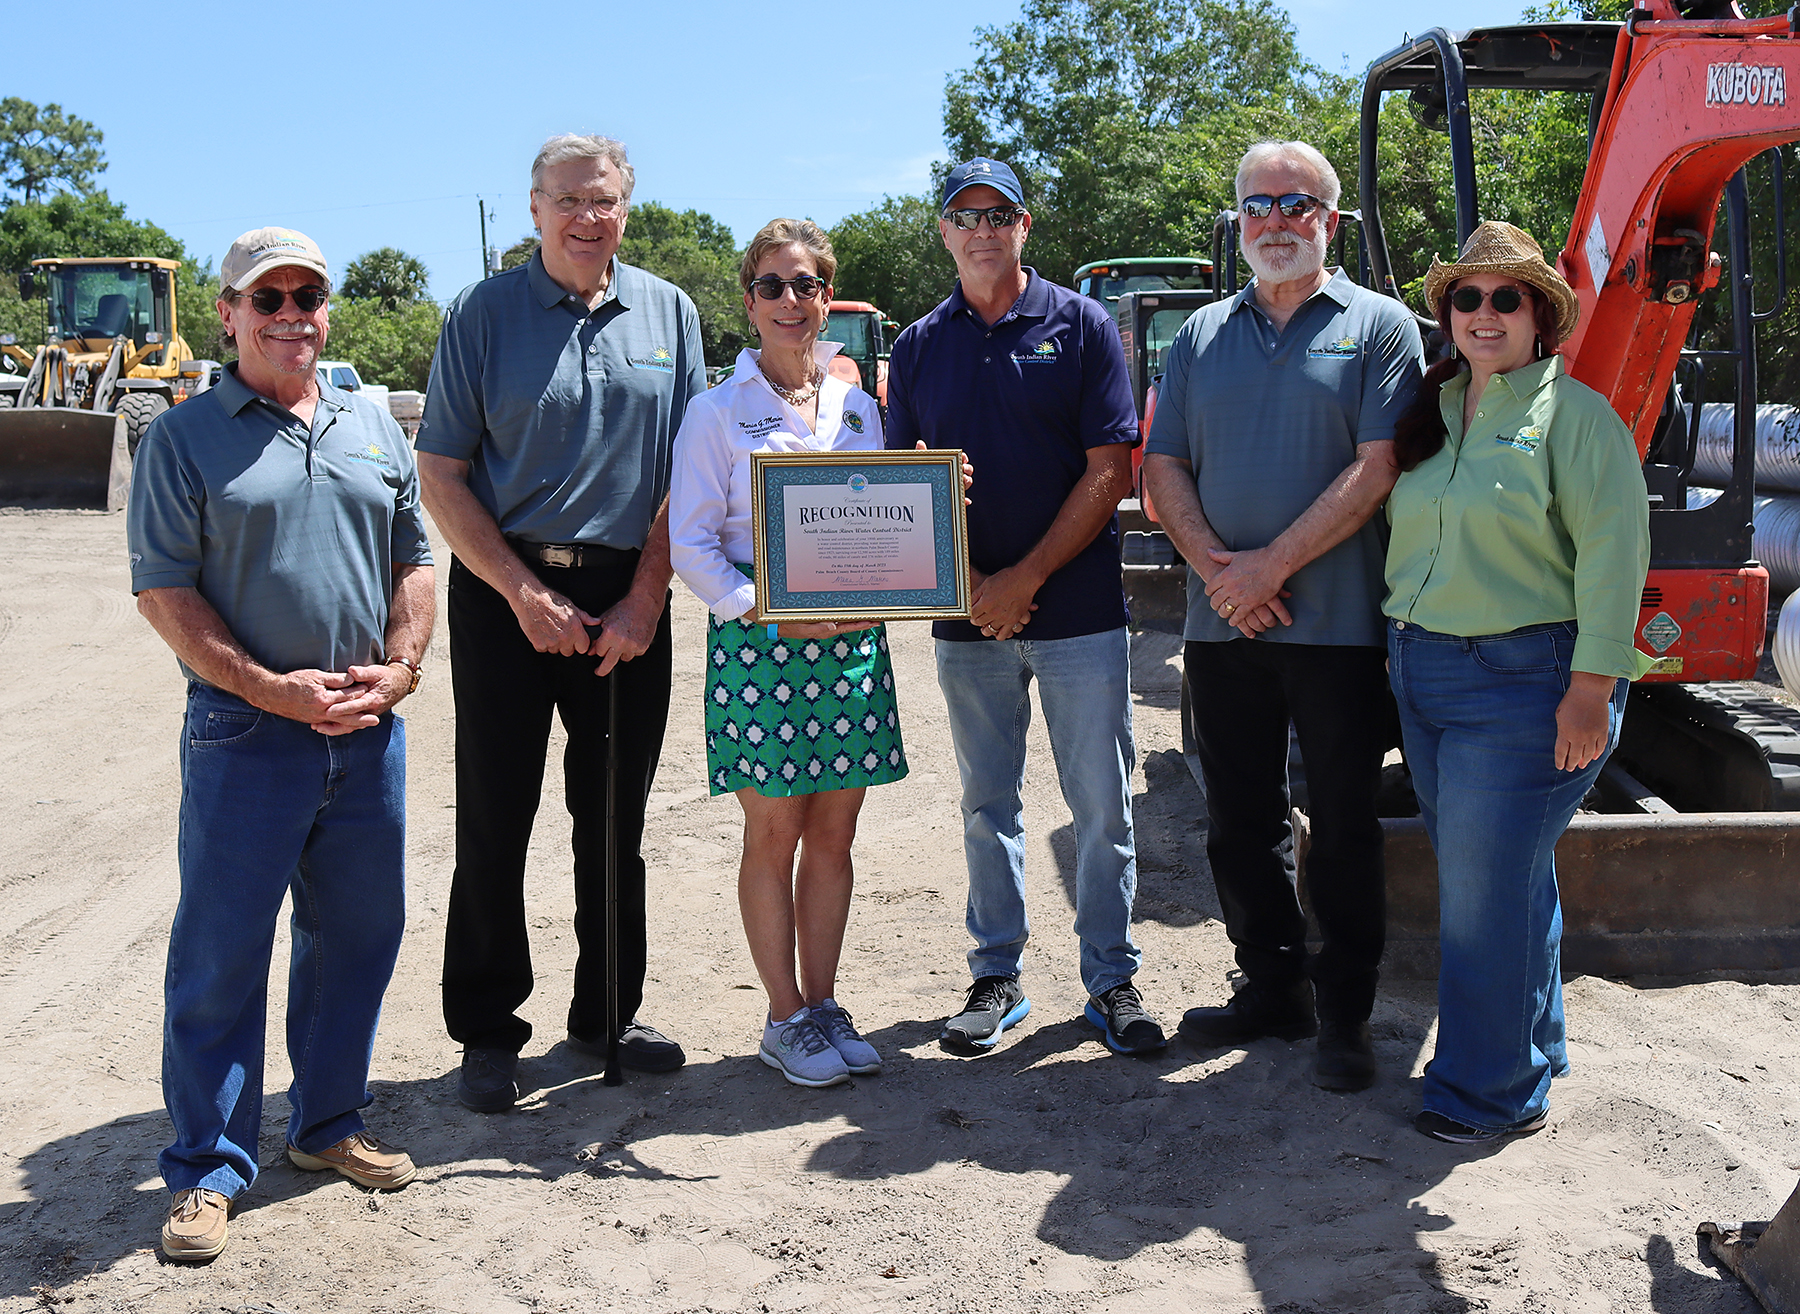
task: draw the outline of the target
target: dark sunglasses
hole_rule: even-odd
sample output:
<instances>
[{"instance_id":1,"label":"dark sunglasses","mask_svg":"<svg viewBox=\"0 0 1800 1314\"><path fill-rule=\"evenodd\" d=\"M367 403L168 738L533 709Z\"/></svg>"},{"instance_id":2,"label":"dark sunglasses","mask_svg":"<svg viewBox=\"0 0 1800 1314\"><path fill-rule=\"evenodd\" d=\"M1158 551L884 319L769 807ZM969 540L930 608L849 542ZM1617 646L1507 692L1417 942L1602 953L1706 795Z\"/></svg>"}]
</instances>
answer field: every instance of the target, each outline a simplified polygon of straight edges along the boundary
<instances>
[{"instance_id":1,"label":"dark sunglasses","mask_svg":"<svg viewBox=\"0 0 1800 1314\"><path fill-rule=\"evenodd\" d=\"M291 296L295 306L301 313L312 313L324 305L329 297L328 289L317 286L304 286L294 290L290 293L278 288L268 287L258 289L250 293L233 293L233 299L247 299L258 313L265 316L271 316L279 312L287 299Z\"/></svg>"},{"instance_id":2,"label":"dark sunglasses","mask_svg":"<svg viewBox=\"0 0 1800 1314\"><path fill-rule=\"evenodd\" d=\"M780 299L784 288L791 287L798 300L808 301L820 296L827 285L824 280L812 275L801 275L791 279L781 279L771 273L751 280L750 286L761 299L771 301Z\"/></svg>"},{"instance_id":3,"label":"dark sunglasses","mask_svg":"<svg viewBox=\"0 0 1800 1314\"><path fill-rule=\"evenodd\" d=\"M1500 287L1487 294L1474 287L1463 287L1455 290L1450 297L1451 306L1457 311L1466 314L1473 314L1480 310L1484 300L1491 302L1494 312L1503 315L1511 314L1519 310L1527 294L1514 287Z\"/></svg>"},{"instance_id":4,"label":"dark sunglasses","mask_svg":"<svg viewBox=\"0 0 1800 1314\"><path fill-rule=\"evenodd\" d=\"M982 217L986 217L991 227L997 230L1011 227L1017 224L1025 212L1021 208L1014 206L997 206L984 209L967 208L946 211L945 216L958 229L972 231L979 227Z\"/></svg>"},{"instance_id":5,"label":"dark sunglasses","mask_svg":"<svg viewBox=\"0 0 1800 1314\"><path fill-rule=\"evenodd\" d=\"M1308 194L1295 192L1277 198L1266 194L1259 194L1243 198L1239 204L1240 212L1247 217L1260 220L1268 218L1273 210L1279 209L1284 218L1298 218L1326 205L1322 200Z\"/></svg>"}]
</instances>

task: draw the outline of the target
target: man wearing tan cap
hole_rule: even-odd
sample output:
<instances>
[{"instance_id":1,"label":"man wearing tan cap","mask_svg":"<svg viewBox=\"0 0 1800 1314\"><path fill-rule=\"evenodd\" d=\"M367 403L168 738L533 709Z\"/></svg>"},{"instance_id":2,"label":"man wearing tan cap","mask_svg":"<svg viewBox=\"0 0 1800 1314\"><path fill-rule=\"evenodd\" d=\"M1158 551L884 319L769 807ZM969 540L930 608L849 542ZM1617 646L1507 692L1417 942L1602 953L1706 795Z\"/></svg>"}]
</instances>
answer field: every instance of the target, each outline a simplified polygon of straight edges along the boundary
<instances>
[{"instance_id":1,"label":"man wearing tan cap","mask_svg":"<svg viewBox=\"0 0 1800 1314\"><path fill-rule=\"evenodd\" d=\"M213 389L157 418L137 451L127 524L132 583L142 613L174 651L188 681L178 845L181 893L171 933L165 988L164 1096L176 1133L158 1164L172 1196L161 1245L171 1259L208 1260L224 1249L229 1206L257 1177L267 984L276 917L289 890L293 899L287 1038L292 1073L286 1155L302 1170L332 1170L375 1190L402 1187L416 1175L411 1159L366 1132L360 1110L372 1101L366 1083L376 1023L403 929L404 727L391 709L416 687L434 616L433 575L412 453L396 422L364 399L315 382L329 326L327 262L311 239L286 229L262 228L237 239L223 261L217 311L240 356Z\"/></svg>"}]
</instances>

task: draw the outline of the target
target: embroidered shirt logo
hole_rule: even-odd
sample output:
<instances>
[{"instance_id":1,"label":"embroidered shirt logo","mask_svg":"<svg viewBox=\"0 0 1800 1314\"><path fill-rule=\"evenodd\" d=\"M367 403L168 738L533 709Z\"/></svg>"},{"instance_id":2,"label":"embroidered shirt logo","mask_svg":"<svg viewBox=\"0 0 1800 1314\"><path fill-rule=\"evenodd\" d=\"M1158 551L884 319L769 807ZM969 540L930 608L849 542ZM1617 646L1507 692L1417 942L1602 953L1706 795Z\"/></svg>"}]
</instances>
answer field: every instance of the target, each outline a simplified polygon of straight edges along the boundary
<instances>
[{"instance_id":1,"label":"embroidered shirt logo","mask_svg":"<svg viewBox=\"0 0 1800 1314\"><path fill-rule=\"evenodd\" d=\"M346 456L350 459L378 465L387 468L391 468L392 464L391 460L385 452L372 442L366 449L347 451Z\"/></svg>"},{"instance_id":2,"label":"embroidered shirt logo","mask_svg":"<svg viewBox=\"0 0 1800 1314\"><path fill-rule=\"evenodd\" d=\"M1515 436L1497 435L1496 442L1530 454L1534 454L1543 436L1540 428L1533 426L1527 426L1518 431Z\"/></svg>"},{"instance_id":3,"label":"embroidered shirt logo","mask_svg":"<svg viewBox=\"0 0 1800 1314\"><path fill-rule=\"evenodd\" d=\"M750 437L761 437L783 428L783 421L778 417L762 417L761 419L749 421L738 421L738 427Z\"/></svg>"},{"instance_id":4,"label":"embroidered shirt logo","mask_svg":"<svg viewBox=\"0 0 1800 1314\"><path fill-rule=\"evenodd\" d=\"M1318 344L1309 349L1308 356L1315 359L1329 359L1350 358L1356 356L1359 344L1358 340L1351 336L1345 335L1334 341Z\"/></svg>"},{"instance_id":5,"label":"embroidered shirt logo","mask_svg":"<svg viewBox=\"0 0 1800 1314\"><path fill-rule=\"evenodd\" d=\"M1047 339L1040 342L1029 351L1016 351L1010 354L1013 362L1022 363L1055 364L1058 358L1058 349L1054 339Z\"/></svg>"},{"instance_id":6,"label":"embroidered shirt logo","mask_svg":"<svg viewBox=\"0 0 1800 1314\"><path fill-rule=\"evenodd\" d=\"M653 370L672 373L675 367L671 352L665 346L656 346L648 355L627 355L627 361L633 368Z\"/></svg>"},{"instance_id":7,"label":"embroidered shirt logo","mask_svg":"<svg viewBox=\"0 0 1800 1314\"><path fill-rule=\"evenodd\" d=\"M854 432L861 435L865 429L864 421L860 415L853 411L845 411L843 418L844 424Z\"/></svg>"}]
</instances>

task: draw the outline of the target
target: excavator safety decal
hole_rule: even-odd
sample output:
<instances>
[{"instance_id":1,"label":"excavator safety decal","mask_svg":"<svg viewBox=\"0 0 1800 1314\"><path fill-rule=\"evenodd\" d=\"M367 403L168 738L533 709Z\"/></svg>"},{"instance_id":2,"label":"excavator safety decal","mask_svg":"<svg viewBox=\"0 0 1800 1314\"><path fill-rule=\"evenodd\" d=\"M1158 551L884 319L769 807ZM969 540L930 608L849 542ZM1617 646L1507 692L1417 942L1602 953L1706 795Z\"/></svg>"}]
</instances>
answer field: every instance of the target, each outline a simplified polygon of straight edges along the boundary
<instances>
[{"instance_id":1,"label":"excavator safety decal","mask_svg":"<svg viewBox=\"0 0 1800 1314\"><path fill-rule=\"evenodd\" d=\"M1727 62L1708 65L1707 72L1706 106L1718 106L1738 104L1785 106L1785 67L1778 65L1758 65Z\"/></svg>"}]
</instances>

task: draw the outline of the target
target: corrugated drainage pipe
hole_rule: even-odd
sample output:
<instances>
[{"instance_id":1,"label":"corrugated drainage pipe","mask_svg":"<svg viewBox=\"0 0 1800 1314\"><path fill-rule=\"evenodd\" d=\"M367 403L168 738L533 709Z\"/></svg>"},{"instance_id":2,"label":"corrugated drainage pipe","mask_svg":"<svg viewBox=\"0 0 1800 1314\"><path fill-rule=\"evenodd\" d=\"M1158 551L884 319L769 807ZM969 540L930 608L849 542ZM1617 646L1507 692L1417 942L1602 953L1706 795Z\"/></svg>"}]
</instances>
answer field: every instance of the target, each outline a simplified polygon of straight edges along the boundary
<instances>
[{"instance_id":1,"label":"corrugated drainage pipe","mask_svg":"<svg viewBox=\"0 0 1800 1314\"><path fill-rule=\"evenodd\" d=\"M1757 406L1755 480L1758 490L1800 493L1800 407L1767 403ZM1735 409L1732 403L1708 403L1703 406L1693 478L1709 483L1724 484L1729 478L1734 437Z\"/></svg>"},{"instance_id":2,"label":"corrugated drainage pipe","mask_svg":"<svg viewBox=\"0 0 1800 1314\"><path fill-rule=\"evenodd\" d=\"M1788 598L1781 610L1772 647L1772 658L1783 684L1790 694L1800 698L1800 591L1795 591Z\"/></svg>"},{"instance_id":3,"label":"corrugated drainage pipe","mask_svg":"<svg viewBox=\"0 0 1800 1314\"><path fill-rule=\"evenodd\" d=\"M1753 549L1757 558L1769 572L1771 589L1777 595L1800 589L1800 496L1781 494L1758 494L1753 503L1754 540ZM1692 511L1709 505L1719 497L1720 489L1689 487L1686 507Z\"/></svg>"}]
</instances>

